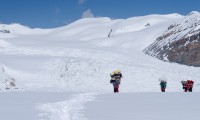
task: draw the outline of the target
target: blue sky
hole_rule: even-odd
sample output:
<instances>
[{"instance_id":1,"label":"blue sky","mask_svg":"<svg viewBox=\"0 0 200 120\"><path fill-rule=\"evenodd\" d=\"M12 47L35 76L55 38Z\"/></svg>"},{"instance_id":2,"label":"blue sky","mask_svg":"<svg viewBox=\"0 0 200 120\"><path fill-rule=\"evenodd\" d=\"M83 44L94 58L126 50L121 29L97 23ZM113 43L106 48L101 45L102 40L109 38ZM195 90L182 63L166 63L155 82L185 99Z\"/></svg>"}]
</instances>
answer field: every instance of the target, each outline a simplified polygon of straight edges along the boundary
<instances>
[{"instance_id":1,"label":"blue sky","mask_svg":"<svg viewBox=\"0 0 200 120\"><path fill-rule=\"evenodd\" d=\"M185 15L192 11L200 11L200 0L0 0L0 23L8 24L13 23L19 23L28 26L32 28L50 28L59 27L70 23L81 18L86 17L108 17L116 19L121 18L123 19L136 16L140 16L152 14L164 14L177 13Z\"/></svg>"}]
</instances>

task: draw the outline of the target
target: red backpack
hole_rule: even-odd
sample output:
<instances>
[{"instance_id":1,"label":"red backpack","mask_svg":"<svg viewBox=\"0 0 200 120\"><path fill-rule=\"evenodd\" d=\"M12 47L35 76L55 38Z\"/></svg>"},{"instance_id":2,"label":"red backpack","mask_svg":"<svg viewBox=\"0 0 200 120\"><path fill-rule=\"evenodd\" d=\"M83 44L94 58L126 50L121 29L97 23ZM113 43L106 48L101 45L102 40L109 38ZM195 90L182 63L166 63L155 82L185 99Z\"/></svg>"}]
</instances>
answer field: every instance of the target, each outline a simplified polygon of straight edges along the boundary
<instances>
[{"instance_id":1,"label":"red backpack","mask_svg":"<svg viewBox=\"0 0 200 120\"><path fill-rule=\"evenodd\" d=\"M186 81L190 84L191 84L195 83L191 80L188 80Z\"/></svg>"},{"instance_id":2,"label":"red backpack","mask_svg":"<svg viewBox=\"0 0 200 120\"><path fill-rule=\"evenodd\" d=\"M188 85L192 87L193 87L194 82L191 80L187 80Z\"/></svg>"}]
</instances>

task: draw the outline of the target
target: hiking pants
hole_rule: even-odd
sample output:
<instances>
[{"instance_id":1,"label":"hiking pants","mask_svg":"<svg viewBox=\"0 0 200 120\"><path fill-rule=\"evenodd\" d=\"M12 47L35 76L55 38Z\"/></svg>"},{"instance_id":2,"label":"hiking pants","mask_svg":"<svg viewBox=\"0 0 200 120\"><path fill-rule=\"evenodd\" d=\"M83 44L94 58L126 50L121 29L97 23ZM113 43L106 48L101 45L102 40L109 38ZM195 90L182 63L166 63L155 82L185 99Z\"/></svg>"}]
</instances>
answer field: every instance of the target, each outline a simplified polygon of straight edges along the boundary
<instances>
[{"instance_id":1,"label":"hiking pants","mask_svg":"<svg viewBox=\"0 0 200 120\"><path fill-rule=\"evenodd\" d=\"M164 92L165 92L165 88L161 88L161 91Z\"/></svg>"},{"instance_id":2,"label":"hiking pants","mask_svg":"<svg viewBox=\"0 0 200 120\"><path fill-rule=\"evenodd\" d=\"M119 86L115 86L114 88L114 92L119 92Z\"/></svg>"}]
</instances>

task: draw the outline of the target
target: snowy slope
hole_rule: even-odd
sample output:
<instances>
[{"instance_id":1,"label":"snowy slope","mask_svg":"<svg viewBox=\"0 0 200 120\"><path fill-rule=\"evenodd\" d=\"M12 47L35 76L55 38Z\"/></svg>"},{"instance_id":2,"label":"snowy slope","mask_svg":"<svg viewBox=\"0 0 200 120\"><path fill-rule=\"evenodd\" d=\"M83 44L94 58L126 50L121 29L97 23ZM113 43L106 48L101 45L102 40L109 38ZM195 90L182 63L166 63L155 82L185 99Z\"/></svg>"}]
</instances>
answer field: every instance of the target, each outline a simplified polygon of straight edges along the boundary
<instances>
[{"instance_id":1,"label":"snowy slope","mask_svg":"<svg viewBox=\"0 0 200 120\"><path fill-rule=\"evenodd\" d=\"M195 68L162 62L144 54L143 49L145 48L157 38L157 36L164 32L165 30L173 21L185 17L177 14L171 14L169 15L152 15L116 20L112 20L108 18L87 18L79 20L69 25L62 27L48 30L42 29L37 30L24 27L20 30L28 29L29 33L1 33L0 44L1 42L0 52L1 60L0 58L1 67L4 67L5 73L13 77L20 88L34 90L38 89L53 90L57 89L67 91L92 91L105 92L112 91L112 87L109 83L110 78L109 73L116 69L121 69L124 76L124 79L121 86L121 91L126 92L153 91L159 91L158 80L159 78L164 77L168 79L169 85L169 91L182 91L180 83L181 80L192 79L197 83L194 90L195 92L200 90L197 85L199 81L199 69ZM112 29L111 37L107 37L111 29ZM21 29L17 27L16 29Z\"/></svg>"},{"instance_id":2,"label":"snowy slope","mask_svg":"<svg viewBox=\"0 0 200 120\"><path fill-rule=\"evenodd\" d=\"M171 63L163 62L145 54L143 50L152 43L159 36L175 21L185 17L178 14L170 14L168 15L152 15L113 20L105 17L101 18L89 18L81 19L69 25L52 29L33 29L19 25L0 25L2 30L10 30L10 33L0 32L0 94L1 98L0 103L0 119L5 120L40 120L92 120L96 119L103 120L112 120L123 119L127 120L138 119L143 120L150 119L154 120L167 119L175 120L180 119L184 120L189 119L194 120L198 120L198 112L200 107L198 103L199 99L198 94L200 90L200 69L197 67L190 67ZM115 69L121 69L123 76L119 94L112 94L113 90L112 86L109 82L110 78L109 74ZM196 93L172 93L173 92L183 92L180 80L192 79L195 83L193 91ZM166 91L171 93L156 93L160 91L158 78L165 78L169 81ZM111 36L108 35L112 28ZM17 86L12 86L13 82ZM186 111L185 107L190 109ZM163 118L163 115L168 115Z\"/></svg>"}]
</instances>

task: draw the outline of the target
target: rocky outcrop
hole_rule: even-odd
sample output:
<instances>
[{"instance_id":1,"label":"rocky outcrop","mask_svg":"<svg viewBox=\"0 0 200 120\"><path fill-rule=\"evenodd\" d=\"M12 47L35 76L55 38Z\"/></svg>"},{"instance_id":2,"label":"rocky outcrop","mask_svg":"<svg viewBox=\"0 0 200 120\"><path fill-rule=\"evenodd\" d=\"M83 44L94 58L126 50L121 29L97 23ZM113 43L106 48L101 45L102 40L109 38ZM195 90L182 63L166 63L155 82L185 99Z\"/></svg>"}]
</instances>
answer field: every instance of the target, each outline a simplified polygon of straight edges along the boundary
<instances>
[{"instance_id":1,"label":"rocky outcrop","mask_svg":"<svg viewBox=\"0 0 200 120\"><path fill-rule=\"evenodd\" d=\"M173 62L177 63L191 66L200 67L200 13L196 12L192 12L189 14L184 18L180 20L175 22L168 27L165 33L157 38L156 41L143 51L147 54L162 60L165 61Z\"/></svg>"},{"instance_id":2,"label":"rocky outcrop","mask_svg":"<svg viewBox=\"0 0 200 120\"><path fill-rule=\"evenodd\" d=\"M5 33L10 33L10 30L7 30L3 29L1 30L0 31L0 32Z\"/></svg>"},{"instance_id":3,"label":"rocky outcrop","mask_svg":"<svg viewBox=\"0 0 200 120\"><path fill-rule=\"evenodd\" d=\"M2 66L0 69L0 90L5 90L14 89L18 89L18 87L16 85L16 80L13 78L9 76L5 73L5 70Z\"/></svg>"},{"instance_id":4,"label":"rocky outcrop","mask_svg":"<svg viewBox=\"0 0 200 120\"><path fill-rule=\"evenodd\" d=\"M9 28L5 25L4 24L0 24L0 33L10 33L10 32Z\"/></svg>"}]
</instances>

